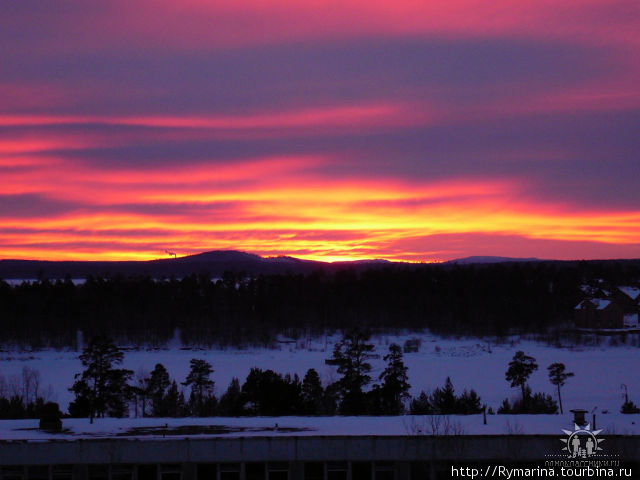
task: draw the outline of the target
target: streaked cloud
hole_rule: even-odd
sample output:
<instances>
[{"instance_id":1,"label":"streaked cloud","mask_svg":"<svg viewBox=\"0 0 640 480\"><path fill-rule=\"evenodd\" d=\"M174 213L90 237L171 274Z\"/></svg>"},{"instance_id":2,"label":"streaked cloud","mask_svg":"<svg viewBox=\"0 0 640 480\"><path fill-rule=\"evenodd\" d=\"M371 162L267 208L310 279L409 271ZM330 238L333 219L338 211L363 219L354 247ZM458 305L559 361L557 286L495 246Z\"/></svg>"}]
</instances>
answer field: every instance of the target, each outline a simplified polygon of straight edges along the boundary
<instances>
[{"instance_id":1,"label":"streaked cloud","mask_svg":"<svg viewBox=\"0 0 640 480\"><path fill-rule=\"evenodd\" d=\"M184 254L225 247L269 255L288 255L329 260L371 258L434 261L475 254L555 258L640 257L640 192L638 188L640 109L640 11L636 1L496 2L323 1L297 2L249 0L226 4L196 0L177 2L139 0L102 3L25 1L0 3L0 255L5 258L88 259L157 258L167 249Z\"/></svg>"}]
</instances>

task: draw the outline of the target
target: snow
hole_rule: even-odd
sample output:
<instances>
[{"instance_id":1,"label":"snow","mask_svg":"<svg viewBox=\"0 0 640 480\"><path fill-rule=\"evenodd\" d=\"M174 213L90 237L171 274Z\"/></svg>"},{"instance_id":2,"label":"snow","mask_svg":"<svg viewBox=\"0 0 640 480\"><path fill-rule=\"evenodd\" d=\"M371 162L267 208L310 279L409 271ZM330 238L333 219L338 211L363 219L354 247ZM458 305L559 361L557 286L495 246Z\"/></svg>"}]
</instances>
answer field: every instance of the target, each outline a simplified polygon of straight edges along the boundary
<instances>
[{"instance_id":1,"label":"snow","mask_svg":"<svg viewBox=\"0 0 640 480\"><path fill-rule=\"evenodd\" d=\"M638 319L638 313L634 313L636 314L625 314L623 318L623 322L625 327L630 328L636 328L639 326Z\"/></svg>"},{"instance_id":2,"label":"snow","mask_svg":"<svg viewBox=\"0 0 640 480\"><path fill-rule=\"evenodd\" d=\"M621 286L617 288L631 299L636 301L640 295L640 289L635 287L625 286Z\"/></svg>"},{"instance_id":3,"label":"snow","mask_svg":"<svg viewBox=\"0 0 640 480\"><path fill-rule=\"evenodd\" d=\"M444 384L446 377L450 376L457 393L473 388L487 405L497 411L503 399L515 397L518 393L505 379L505 372L515 352L521 350L536 359L539 367L530 378L529 384L534 392L541 391L556 396L556 388L549 382L547 368L551 363L560 362L566 365L567 371L576 373L562 389L562 398L565 411L578 408L592 410L595 406L600 411L618 412L623 401L621 383L628 386L630 399L640 405L640 376L633 374L640 352L637 334L627 334L627 344L619 343L618 337L598 337L605 344L598 346L570 346L558 347L516 338L498 344L477 339L446 339L426 333L408 333L404 335L375 336L371 340L380 358L371 361L373 368L371 374L373 384L385 366L382 358L392 342L403 346L405 340L418 337L422 342L419 352L404 354L404 360L407 366L412 395L416 396L423 390L428 392ZM157 363L162 363L177 382L182 382L188 374L190 359L201 358L212 364L214 371L212 377L216 384L216 396L223 394L232 378L237 376L242 384L252 367L271 369L280 373L297 373L301 379L309 368L316 368L325 386L338 378L334 367L323 363L330 357L335 343L340 337L335 335L311 339L298 339L295 344L281 344L275 349L258 348L236 349L186 349L177 345L164 349L126 349L123 366L132 370L150 372ZM51 384L55 393L53 398L64 412L74 395L67 390L74 383L74 374L82 371L78 352L48 350L24 352L4 349L0 353L0 372L7 380L20 375L23 365L39 370L42 376L42 389Z\"/></svg>"},{"instance_id":4,"label":"snow","mask_svg":"<svg viewBox=\"0 0 640 480\"><path fill-rule=\"evenodd\" d=\"M22 285L24 283L28 284L35 283L39 281L38 279L28 278L30 279L3 279L9 286L14 287ZM71 278L71 282L76 286L82 285L86 283L86 278ZM48 279L52 282L58 281L62 281L65 279Z\"/></svg>"},{"instance_id":5,"label":"snow","mask_svg":"<svg viewBox=\"0 0 640 480\"><path fill-rule=\"evenodd\" d=\"M579 310L585 302L589 302L593 304L596 308L598 310L602 310L604 309L611 303L610 300L597 298L593 298L593 299L584 300L578 304L574 309Z\"/></svg>"},{"instance_id":6,"label":"snow","mask_svg":"<svg viewBox=\"0 0 640 480\"><path fill-rule=\"evenodd\" d=\"M133 439L172 439L190 437L226 437L303 436L371 436L450 435L556 435L560 438L564 436L563 430L574 430L573 415L568 413L563 415L487 415L487 425L483 424L483 415L368 417L257 417L223 418L175 418L97 419L91 425L87 419L63 419L63 432L58 434L38 431L38 420L0 420L0 438L4 440L24 441L69 440L115 437ZM640 435L640 415L598 414L596 418L596 427L603 430L601 436L605 439L607 434L626 435ZM590 422L593 418L589 413L586 418Z\"/></svg>"},{"instance_id":7,"label":"snow","mask_svg":"<svg viewBox=\"0 0 640 480\"><path fill-rule=\"evenodd\" d=\"M611 302L609 300L603 299L593 299L592 302L597 306L595 307L599 310L602 310L606 308Z\"/></svg>"},{"instance_id":8,"label":"snow","mask_svg":"<svg viewBox=\"0 0 640 480\"><path fill-rule=\"evenodd\" d=\"M639 333L640 331L637 327L627 327L623 328L576 328L575 331L587 334L597 334L601 335L618 334L616 335L631 333Z\"/></svg>"}]
</instances>

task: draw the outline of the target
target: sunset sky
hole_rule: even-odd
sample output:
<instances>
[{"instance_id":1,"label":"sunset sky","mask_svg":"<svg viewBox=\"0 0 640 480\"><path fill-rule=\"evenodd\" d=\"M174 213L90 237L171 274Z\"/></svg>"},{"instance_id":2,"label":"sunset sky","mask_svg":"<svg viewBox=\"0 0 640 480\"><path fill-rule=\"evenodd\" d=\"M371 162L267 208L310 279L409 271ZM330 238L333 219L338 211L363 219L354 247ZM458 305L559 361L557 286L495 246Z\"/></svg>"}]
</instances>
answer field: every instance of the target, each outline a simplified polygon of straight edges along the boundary
<instances>
[{"instance_id":1,"label":"sunset sky","mask_svg":"<svg viewBox=\"0 0 640 480\"><path fill-rule=\"evenodd\" d=\"M242 250L266 256L285 255L329 261L370 258L413 261L440 261L474 254L565 259L640 258L640 2L636 0L495 0L491 2L471 0L299 0L111 0L107 2L6 0L0 2L0 258L101 260L152 259L219 249Z\"/></svg>"}]
</instances>

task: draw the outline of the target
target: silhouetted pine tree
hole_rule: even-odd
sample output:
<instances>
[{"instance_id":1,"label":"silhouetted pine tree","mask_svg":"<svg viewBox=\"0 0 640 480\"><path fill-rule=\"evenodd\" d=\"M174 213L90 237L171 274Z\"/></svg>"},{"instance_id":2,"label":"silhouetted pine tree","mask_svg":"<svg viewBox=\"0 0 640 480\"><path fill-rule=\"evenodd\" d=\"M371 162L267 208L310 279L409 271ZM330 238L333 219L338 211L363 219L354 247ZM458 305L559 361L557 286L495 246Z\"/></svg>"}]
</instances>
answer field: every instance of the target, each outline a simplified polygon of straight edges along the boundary
<instances>
[{"instance_id":1,"label":"silhouetted pine tree","mask_svg":"<svg viewBox=\"0 0 640 480\"><path fill-rule=\"evenodd\" d=\"M510 382L512 388L520 386L522 403L526 404L528 397L526 394L526 383L531 374L539 368L534 358L529 356L525 355L523 351L517 351L509 365L509 367L505 375L506 380Z\"/></svg>"},{"instance_id":2,"label":"silhouetted pine tree","mask_svg":"<svg viewBox=\"0 0 640 480\"><path fill-rule=\"evenodd\" d=\"M238 378L233 377L225 393L220 398L218 409L219 416L240 416L245 414L244 406L244 402Z\"/></svg>"},{"instance_id":3,"label":"silhouetted pine tree","mask_svg":"<svg viewBox=\"0 0 640 480\"><path fill-rule=\"evenodd\" d=\"M368 374L371 370L371 366L368 360L379 357L372 353L375 347L368 342L369 336L358 330L353 330L346 334L334 347L333 354L330 359L325 360L326 364L337 366L337 372L343 376L337 383L340 399L339 409L341 414L350 415L359 415L366 412L366 406L363 388L371 381Z\"/></svg>"},{"instance_id":4,"label":"silhouetted pine tree","mask_svg":"<svg viewBox=\"0 0 640 480\"><path fill-rule=\"evenodd\" d=\"M563 411L561 396L561 386L565 386L564 385L567 379L574 376L574 373L565 371L566 368L564 364L560 363L554 363L548 366L549 378L552 384L557 386L558 400L561 415Z\"/></svg>"},{"instance_id":5,"label":"silhouetted pine tree","mask_svg":"<svg viewBox=\"0 0 640 480\"><path fill-rule=\"evenodd\" d=\"M469 392L465 389L462 394L457 398L456 403L456 414L472 414L481 413L483 409L481 399L476 392L472 388Z\"/></svg>"},{"instance_id":6,"label":"silhouetted pine tree","mask_svg":"<svg viewBox=\"0 0 640 480\"><path fill-rule=\"evenodd\" d=\"M452 383L449 377L447 377L444 386L441 388L436 388L431 395L430 403L434 409L436 413L443 414L452 414L456 413L457 400L455 395L455 391Z\"/></svg>"},{"instance_id":7,"label":"silhouetted pine tree","mask_svg":"<svg viewBox=\"0 0 640 480\"><path fill-rule=\"evenodd\" d=\"M627 400L626 400L621 407L621 413L626 414L635 414L640 413L640 409L633 401Z\"/></svg>"},{"instance_id":8,"label":"silhouetted pine tree","mask_svg":"<svg viewBox=\"0 0 640 480\"><path fill-rule=\"evenodd\" d=\"M389 353L382 358L388 364L379 377L382 382L380 389L382 412L388 415L398 415L404 412L404 405L403 401L411 396L408 393L411 386L408 382L407 368L403 362L403 355L401 347L396 344L389 345Z\"/></svg>"},{"instance_id":9,"label":"silhouetted pine tree","mask_svg":"<svg viewBox=\"0 0 640 480\"><path fill-rule=\"evenodd\" d=\"M241 390L249 412L254 415L288 415L299 413L302 404L301 395L301 384L296 374L293 378L289 375L283 376L271 370L262 370L258 368L252 368Z\"/></svg>"},{"instance_id":10,"label":"silhouetted pine tree","mask_svg":"<svg viewBox=\"0 0 640 480\"><path fill-rule=\"evenodd\" d=\"M417 398L413 398L410 403L410 414L415 415L424 415L433 414L434 410L430 402L430 396L423 391L422 390Z\"/></svg>"},{"instance_id":11,"label":"silhouetted pine tree","mask_svg":"<svg viewBox=\"0 0 640 480\"><path fill-rule=\"evenodd\" d=\"M108 339L104 337L94 337L79 357L85 369L82 373L75 375L76 381L70 389L76 396L75 400L71 402L69 409L71 414L86 414L92 423L95 416L102 417L106 415L119 417L127 414L127 401L130 392L127 382L134 372L130 370L113 368L123 361L123 352Z\"/></svg>"},{"instance_id":12,"label":"silhouetted pine tree","mask_svg":"<svg viewBox=\"0 0 640 480\"><path fill-rule=\"evenodd\" d=\"M168 373L166 369L161 363L156 364L147 381L147 394L151 401L151 415L155 417L161 417L169 415L165 398L167 391L171 385L171 381Z\"/></svg>"},{"instance_id":13,"label":"silhouetted pine tree","mask_svg":"<svg viewBox=\"0 0 640 480\"><path fill-rule=\"evenodd\" d=\"M309 415L315 415L322 414L324 410L323 400L324 392L318 373L315 369L311 368L306 373L303 379L301 388L302 406L302 413Z\"/></svg>"},{"instance_id":14,"label":"silhouetted pine tree","mask_svg":"<svg viewBox=\"0 0 640 480\"><path fill-rule=\"evenodd\" d=\"M168 388L163 402L164 404L163 410L168 417L183 417L187 415L185 401L183 392L179 390L176 382L174 380Z\"/></svg>"},{"instance_id":15,"label":"silhouetted pine tree","mask_svg":"<svg viewBox=\"0 0 640 480\"><path fill-rule=\"evenodd\" d=\"M324 393L322 400L322 415L334 415L338 412L339 392L339 388L337 382L333 382L335 383L330 384L325 388Z\"/></svg>"},{"instance_id":16,"label":"silhouetted pine tree","mask_svg":"<svg viewBox=\"0 0 640 480\"><path fill-rule=\"evenodd\" d=\"M558 405L550 395L540 392L532 394L531 390L528 385L525 385L524 394L524 398L517 398L511 404L508 399L504 399L497 412L499 414L555 414L558 410Z\"/></svg>"},{"instance_id":17,"label":"silhouetted pine tree","mask_svg":"<svg viewBox=\"0 0 640 480\"><path fill-rule=\"evenodd\" d=\"M191 387L191 392L189 398L189 408L192 415L199 416L206 416L212 413L211 411L215 408L215 398L213 395L214 381L209 378L213 370L210 364L204 360L200 359L192 359L190 362L191 369L183 385Z\"/></svg>"}]
</instances>

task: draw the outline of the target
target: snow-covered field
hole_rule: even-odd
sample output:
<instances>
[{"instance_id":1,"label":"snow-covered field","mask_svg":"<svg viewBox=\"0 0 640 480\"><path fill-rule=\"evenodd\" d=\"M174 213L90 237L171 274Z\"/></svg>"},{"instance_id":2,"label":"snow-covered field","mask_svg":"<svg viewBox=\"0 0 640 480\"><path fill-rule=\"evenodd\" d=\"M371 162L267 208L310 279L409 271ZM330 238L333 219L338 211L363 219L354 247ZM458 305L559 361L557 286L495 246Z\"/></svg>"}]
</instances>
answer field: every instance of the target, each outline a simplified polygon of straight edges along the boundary
<instances>
[{"instance_id":1,"label":"snow-covered field","mask_svg":"<svg viewBox=\"0 0 640 480\"><path fill-rule=\"evenodd\" d=\"M607 339L602 346L589 346L558 348L531 341L514 340L498 344L477 339L445 339L425 333L418 334L378 336L371 339L380 358L372 361L373 367L372 378L376 380L384 365L383 358L391 343L403 344L407 338L419 337L423 342L418 352L405 354L412 394L416 395L422 390L428 391L442 385L449 375L457 392L473 387L485 403L496 411L504 398L516 396L517 391L511 388L505 378L506 367L516 351L520 350L536 358L539 368L531 377L529 383L533 391L542 391L556 396L555 387L548 381L547 366L555 362L562 362L576 376L569 379L562 392L565 411L577 408L618 413L623 400L622 384L626 384L631 400L640 405L640 376L637 371L640 364L640 347L627 345L609 346ZM134 371L151 371L156 363L162 363L177 382L183 382L189 370L189 361L193 358L205 359L213 365L217 396L225 391L232 377L238 377L242 384L251 367L270 369L280 373L296 373L302 378L308 368L316 368L325 385L337 379L335 368L323 363L331 355L334 343L339 340L339 335L312 339L299 340L295 343L280 343L277 349L252 348L248 349L214 349L210 350L184 349L177 345L167 349L149 350L126 350L123 366ZM40 371L44 388L51 383L55 399L64 411L73 395L68 391L74 380L74 375L82 370L78 356L79 352L50 350L27 352L3 349L0 353L0 374L8 380L14 375L19 375L25 364Z\"/></svg>"}]
</instances>

